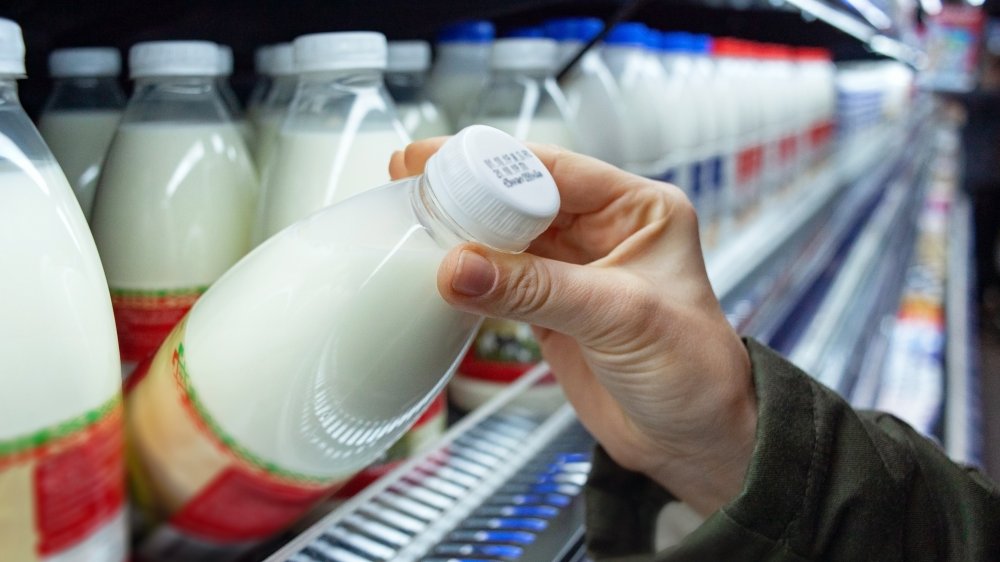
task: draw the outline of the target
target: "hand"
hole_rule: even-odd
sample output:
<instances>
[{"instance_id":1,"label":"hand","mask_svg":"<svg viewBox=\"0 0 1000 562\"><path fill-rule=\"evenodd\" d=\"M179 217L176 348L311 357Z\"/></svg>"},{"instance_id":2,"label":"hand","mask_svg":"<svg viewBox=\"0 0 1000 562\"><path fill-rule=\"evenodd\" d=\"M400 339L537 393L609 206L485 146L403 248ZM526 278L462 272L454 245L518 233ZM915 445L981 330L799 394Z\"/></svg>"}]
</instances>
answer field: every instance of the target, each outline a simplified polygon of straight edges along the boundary
<instances>
[{"instance_id":1,"label":"hand","mask_svg":"<svg viewBox=\"0 0 1000 562\"><path fill-rule=\"evenodd\" d=\"M561 195L561 211L551 226L524 254L506 254L468 243L451 250L439 268L438 287L443 298L456 308L473 313L528 322L534 326L544 356L582 422L616 462L627 469L642 472L704 515L715 511L740 493L753 448L756 423L756 404L747 351L725 317L708 281L693 207L677 187L629 174L605 163L555 147L530 146L553 175ZM414 143L391 158L390 173L395 179L422 173L426 161L446 139L439 138Z\"/></svg>"}]
</instances>

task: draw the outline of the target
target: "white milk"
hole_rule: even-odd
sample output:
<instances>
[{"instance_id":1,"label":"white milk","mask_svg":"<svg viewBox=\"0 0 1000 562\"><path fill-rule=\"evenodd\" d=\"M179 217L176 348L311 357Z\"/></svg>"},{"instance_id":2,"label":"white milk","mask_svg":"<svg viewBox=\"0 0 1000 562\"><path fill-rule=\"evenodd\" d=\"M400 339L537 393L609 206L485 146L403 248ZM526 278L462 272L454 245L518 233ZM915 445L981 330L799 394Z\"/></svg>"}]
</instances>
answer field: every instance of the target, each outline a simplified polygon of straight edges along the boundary
<instances>
[{"instance_id":1,"label":"white milk","mask_svg":"<svg viewBox=\"0 0 1000 562\"><path fill-rule=\"evenodd\" d=\"M120 384L116 346L107 343L115 338L104 273L86 223L63 175L58 169L48 168L27 172L0 160L0 262L5 273L0 283L0 309L5 320L0 322L0 357L4 358L4 372L26 374L4 378L4 392L0 393L0 411L4 415L0 426L0 440L22 435L97 407L116 394ZM44 400L24 400L28 396L45 396Z\"/></svg>"},{"instance_id":2,"label":"white milk","mask_svg":"<svg viewBox=\"0 0 1000 562\"><path fill-rule=\"evenodd\" d=\"M442 136L451 134L450 128L443 114L430 102L421 102L419 103L396 103L396 110L397 116L405 129L412 139L417 140L438 136Z\"/></svg>"},{"instance_id":3,"label":"white milk","mask_svg":"<svg viewBox=\"0 0 1000 562\"><path fill-rule=\"evenodd\" d=\"M42 135L72 186L81 207L86 217L90 218L97 184L102 164L121 117L121 112L116 110L56 110L44 112L40 118L39 129Z\"/></svg>"},{"instance_id":4,"label":"white milk","mask_svg":"<svg viewBox=\"0 0 1000 562\"><path fill-rule=\"evenodd\" d=\"M365 130L352 135L320 130L307 130L285 127L279 134L273 158L269 165L265 182L267 187L256 231L260 240L272 235L292 223L322 208L389 181L388 166L392 153L405 147L408 141L394 129Z\"/></svg>"},{"instance_id":5,"label":"white milk","mask_svg":"<svg viewBox=\"0 0 1000 562\"><path fill-rule=\"evenodd\" d=\"M248 251L257 197L256 175L238 130L231 124L175 123L128 123L120 127L108 155L96 198L92 227L108 278L119 336L119 345L125 375L154 351L204 290Z\"/></svg>"},{"instance_id":6,"label":"white milk","mask_svg":"<svg viewBox=\"0 0 1000 562\"><path fill-rule=\"evenodd\" d=\"M481 120L480 123L494 127L510 134L518 139L530 142L549 144L554 144L572 150L574 149L574 137L568 125L562 119L550 117L536 117L530 120L511 118Z\"/></svg>"},{"instance_id":7,"label":"white milk","mask_svg":"<svg viewBox=\"0 0 1000 562\"><path fill-rule=\"evenodd\" d=\"M164 289L202 286L210 284L247 252L255 202L256 180L252 164L244 152L233 148L243 140L233 125L139 123L122 125L106 163L95 210L93 229L111 289Z\"/></svg>"},{"instance_id":8,"label":"white milk","mask_svg":"<svg viewBox=\"0 0 1000 562\"><path fill-rule=\"evenodd\" d=\"M281 126L284 117L284 113L269 112L267 113L262 112L257 122L256 138L256 142L254 146L254 159L263 180L267 165L274 152Z\"/></svg>"}]
</instances>

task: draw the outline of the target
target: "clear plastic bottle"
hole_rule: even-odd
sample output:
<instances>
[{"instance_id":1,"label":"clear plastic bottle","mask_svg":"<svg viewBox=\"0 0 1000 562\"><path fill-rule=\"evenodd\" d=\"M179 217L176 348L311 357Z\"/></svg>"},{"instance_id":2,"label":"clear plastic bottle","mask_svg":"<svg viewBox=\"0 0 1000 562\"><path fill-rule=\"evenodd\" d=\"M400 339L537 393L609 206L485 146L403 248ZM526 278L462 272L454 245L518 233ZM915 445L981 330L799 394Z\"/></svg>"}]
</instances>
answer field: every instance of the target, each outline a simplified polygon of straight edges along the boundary
<instances>
[{"instance_id":1,"label":"clear plastic bottle","mask_svg":"<svg viewBox=\"0 0 1000 562\"><path fill-rule=\"evenodd\" d=\"M385 80L388 90L396 105L399 118L410 137L415 140L450 134L451 129L443 113L426 97L425 86L431 59L430 45L424 41L393 41L388 44L387 66Z\"/></svg>"},{"instance_id":2,"label":"clear plastic bottle","mask_svg":"<svg viewBox=\"0 0 1000 562\"><path fill-rule=\"evenodd\" d=\"M503 38L495 42L491 59L491 77L479 97L462 120L464 124L482 123L498 128L521 140L559 145L572 150L576 145L576 135L569 118L569 111L566 99L553 77L557 61L557 45L553 40L544 38Z\"/></svg>"},{"instance_id":3,"label":"clear plastic bottle","mask_svg":"<svg viewBox=\"0 0 1000 562\"><path fill-rule=\"evenodd\" d=\"M247 115L254 132L258 132L260 125L260 110L274 83L274 45L265 45L257 48L254 53L254 64L256 79L247 102Z\"/></svg>"},{"instance_id":4,"label":"clear plastic bottle","mask_svg":"<svg viewBox=\"0 0 1000 562\"><path fill-rule=\"evenodd\" d=\"M625 168L632 172L650 177L658 177L663 171L659 167L666 153L667 147L663 99L663 68L652 56L648 49L650 38L648 29L643 23L629 22L617 25L606 37L602 53L604 60L619 86L626 108Z\"/></svg>"},{"instance_id":5,"label":"clear plastic bottle","mask_svg":"<svg viewBox=\"0 0 1000 562\"><path fill-rule=\"evenodd\" d=\"M113 315L101 262L83 214L63 173L19 103L16 80L24 75L24 46L17 23L0 18L0 272L0 385L0 537L0 559L15 561L56 560L94 560L120 562L127 558L122 409L119 364Z\"/></svg>"},{"instance_id":6,"label":"clear plastic bottle","mask_svg":"<svg viewBox=\"0 0 1000 562\"><path fill-rule=\"evenodd\" d=\"M421 414L454 372L481 319L448 306L437 292L437 269L449 248L468 240L503 251L520 252L548 226L560 207L555 183L541 162L520 143L496 129L476 125L451 138L427 163L425 174L373 189L314 214L268 239L212 286L165 342L127 396L130 445L137 456L130 475L140 504L169 521L159 529L166 537L195 536L201 544L243 546L269 536L287 526L387 449Z\"/></svg>"},{"instance_id":7,"label":"clear plastic bottle","mask_svg":"<svg viewBox=\"0 0 1000 562\"><path fill-rule=\"evenodd\" d=\"M256 174L244 143L217 90L217 48L213 43L169 41L136 44L130 51L131 76L137 82L109 151L96 194L92 227L111 290L123 360L126 371L151 354L204 290L248 251L257 191Z\"/></svg>"},{"instance_id":8,"label":"clear plastic bottle","mask_svg":"<svg viewBox=\"0 0 1000 562\"><path fill-rule=\"evenodd\" d=\"M478 98L489 77L490 60L495 31L493 24L483 20L458 23L442 29L438 36L436 59L427 83L427 95L446 115L453 130L467 110L469 105Z\"/></svg>"},{"instance_id":9,"label":"clear plastic bottle","mask_svg":"<svg viewBox=\"0 0 1000 562\"><path fill-rule=\"evenodd\" d=\"M224 45L218 45L218 81L217 86L218 92L245 142L248 148L252 150L254 146L254 134L246 115L230 83L234 68L234 59L231 47Z\"/></svg>"},{"instance_id":10,"label":"clear plastic bottle","mask_svg":"<svg viewBox=\"0 0 1000 562\"><path fill-rule=\"evenodd\" d=\"M256 139L254 155L258 170L262 178L266 175L266 169L273 154L282 123L295 96L298 80L298 75L295 68L293 47L289 42L272 46L270 53L271 70L274 76L272 86L263 100L255 121L255 135Z\"/></svg>"},{"instance_id":11,"label":"clear plastic bottle","mask_svg":"<svg viewBox=\"0 0 1000 562\"><path fill-rule=\"evenodd\" d=\"M299 81L294 100L281 126L272 161L268 162L262 184L264 197L256 229L256 241L261 241L296 221L322 208L389 180L388 163L393 152L405 147L410 139L397 117L395 107L385 88L383 80L387 54L387 43L383 34L372 32L342 32L307 35L294 40L296 66Z\"/></svg>"},{"instance_id":12,"label":"clear plastic bottle","mask_svg":"<svg viewBox=\"0 0 1000 562\"><path fill-rule=\"evenodd\" d=\"M581 152L618 166L625 166L626 109L624 101L614 78L599 54L599 48L595 47L584 54L562 81L561 86L566 98L569 116L577 133L578 148ZM598 18L567 18L549 21L546 25L548 37L557 41L559 46L558 60L560 68L575 56L584 45L603 30L603 24Z\"/></svg>"},{"instance_id":13,"label":"clear plastic bottle","mask_svg":"<svg viewBox=\"0 0 1000 562\"><path fill-rule=\"evenodd\" d=\"M41 113L39 129L70 182L86 218L91 218L94 197L102 163L118 125L126 100L117 80L121 70L121 57L116 48L75 48L52 51L49 58L49 70L54 82L53 89Z\"/></svg>"}]
</instances>

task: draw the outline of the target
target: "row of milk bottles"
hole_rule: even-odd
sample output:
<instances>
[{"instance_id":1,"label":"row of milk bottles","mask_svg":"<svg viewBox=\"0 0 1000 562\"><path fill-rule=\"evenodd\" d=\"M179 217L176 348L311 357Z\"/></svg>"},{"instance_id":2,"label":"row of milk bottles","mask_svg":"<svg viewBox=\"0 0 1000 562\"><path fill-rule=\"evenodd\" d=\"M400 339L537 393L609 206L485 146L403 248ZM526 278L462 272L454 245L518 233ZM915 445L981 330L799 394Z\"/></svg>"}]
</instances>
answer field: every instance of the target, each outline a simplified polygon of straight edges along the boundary
<instances>
[{"instance_id":1,"label":"row of milk bottles","mask_svg":"<svg viewBox=\"0 0 1000 562\"><path fill-rule=\"evenodd\" d=\"M96 172L90 163L73 169L74 179L97 176L90 227L66 175L19 104L16 80L24 76L24 44L18 24L0 18L0 324L0 512L0 560L225 560L288 527L387 450L431 405L468 347L482 319L450 308L436 291L436 269L448 249L467 240L510 252L520 252L551 223L559 207L558 191L543 164L519 142L492 127L469 127L451 139L428 161L426 173L329 205L385 181L389 151L407 140L380 80L386 57L385 38L373 33L322 34L297 38L293 51L299 82L275 142L274 155L260 184L247 142L257 143L258 130L241 128L221 89L219 47L206 42L152 42L133 46L128 63L136 85ZM115 104L92 104L82 95L53 101L46 109L48 135L97 145L80 123L58 118L61 112L103 117L121 108L119 95ZM125 504L125 442L132 512L143 539L130 555ZM327 168L300 156L301 175L280 163L281 154L300 144ZM114 76L113 56L91 53L98 77ZM123 400L121 365L139 363L125 382ZM391 143L379 159L367 152ZM63 79L76 81L77 63Z\"/></svg>"}]
</instances>

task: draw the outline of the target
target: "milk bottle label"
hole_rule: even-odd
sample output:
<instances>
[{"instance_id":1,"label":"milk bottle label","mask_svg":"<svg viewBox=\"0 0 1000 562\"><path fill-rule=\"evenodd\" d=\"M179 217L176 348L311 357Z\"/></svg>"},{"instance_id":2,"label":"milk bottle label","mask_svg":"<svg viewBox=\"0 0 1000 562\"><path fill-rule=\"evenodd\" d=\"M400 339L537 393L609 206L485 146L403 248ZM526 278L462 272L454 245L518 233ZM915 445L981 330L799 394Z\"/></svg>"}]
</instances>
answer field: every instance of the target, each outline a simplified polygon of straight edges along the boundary
<instances>
[{"instance_id":1,"label":"milk bottle label","mask_svg":"<svg viewBox=\"0 0 1000 562\"><path fill-rule=\"evenodd\" d=\"M128 362L139 362L146 359L155 352L171 331L186 314L200 296L207 290L207 285L185 289L154 291L115 289L110 289L122 360Z\"/></svg>"},{"instance_id":2,"label":"milk bottle label","mask_svg":"<svg viewBox=\"0 0 1000 562\"><path fill-rule=\"evenodd\" d=\"M295 473L254 454L225 432L202 405L188 375L183 343L186 323L180 322L155 355L137 369L126 385L129 478L134 499L143 519L153 530L141 549L149 557L160 558L164 551L149 553L162 547L173 557L178 552L184 552L185 559L214 558L228 547L249 546L289 526L313 505L325 498L342 485L342 481Z\"/></svg>"},{"instance_id":3,"label":"milk bottle label","mask_svg":"<svg viewBox=\"0 0 1000 562\"><path fill-rule=\"evenodd\" d=\"M468 378L498 383L511 383L541 360L540 348L528 324L500 319L485 319L473 345L459 366L458 375Z\"/></svg>"},{"instance_id":4,"label":"milk bottle label","mask_svg":"<svg viewBox=\"0 0 1000 562\"><path fill-rule=\"evenodd\" d=\"M28 435L10 440L0 440L0 560L35 561L58 559L68 561L98 560L123 561L126 556L126 527L124 514L123 411L120 396L116 396L103 405L78 417Z\"/></svg>"}]
</instances>

